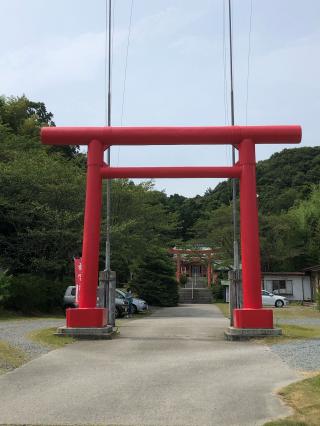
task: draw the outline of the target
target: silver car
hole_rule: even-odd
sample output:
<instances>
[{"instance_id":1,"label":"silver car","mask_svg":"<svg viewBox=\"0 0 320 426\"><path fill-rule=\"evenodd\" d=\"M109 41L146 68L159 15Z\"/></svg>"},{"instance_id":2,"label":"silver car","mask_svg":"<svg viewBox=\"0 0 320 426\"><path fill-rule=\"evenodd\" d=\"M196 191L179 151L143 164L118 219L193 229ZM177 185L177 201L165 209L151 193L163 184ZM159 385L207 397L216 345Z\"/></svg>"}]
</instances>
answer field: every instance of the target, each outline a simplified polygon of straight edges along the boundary
<instances>
[{"instance_id":1,"label":"silver car","mask_svg":"<svg viewBox=\"0 0 320 426\"><path fill-rule=\"evenodd\" d=\"M132 305L132 309L134 314L139 312L143 312L148 310L148 306L147 302L142 299L137 298L133 297ZM118 289L116 289L116 293L117 297L124 299L125 299L126 295L126 292L122 290Z\"/></svg>"},{"instance_id":2,"label":"silver car","mask_svg":"<svg viewBox=\"0 0 320 426\"><path fill-rule=\"evenodd\" d=\"M74 286L69 286L66 290L63 301L63 305L64 309L77 307L76 300L76 287ZM115 306L115 316L116 318L125 316L127 314L128 310L128 303L123 297L119 297L116 293ZM98 303L98 299L97 297L97 301Z\"/></svg>"},{"instance_id":3,"label":"silver car","mask_svg":"<svg viewBox=\"0 0 320 426\"><path fill-rule=\"evenodd\" d=\"M288 305L289 303L288 299L285 298L285 297L278 295L276 295L265 290L262 290L262 302L264 306L269 306L282 307Z\"/></svg>"}]
</instances>

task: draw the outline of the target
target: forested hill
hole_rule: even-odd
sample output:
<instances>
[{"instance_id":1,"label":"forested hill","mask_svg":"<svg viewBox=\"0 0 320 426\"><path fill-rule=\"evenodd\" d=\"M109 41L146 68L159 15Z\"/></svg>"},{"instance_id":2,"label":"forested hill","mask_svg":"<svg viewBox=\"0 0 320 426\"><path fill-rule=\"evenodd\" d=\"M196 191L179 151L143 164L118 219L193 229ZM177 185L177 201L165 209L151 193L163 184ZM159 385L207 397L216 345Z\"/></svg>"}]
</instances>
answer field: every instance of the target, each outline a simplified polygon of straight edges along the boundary
<instances>
[{"instance_id":1,"label":"forested hill","mask_svg":"<svg viewBox=\"0 0 320 426\"><path fill-rule=\"evenodd\" d=\"M288 210L296 201L306 198L310 193L312 185L320 183L320 147L302 147L298 148L285 149L278 153L273 154L270 159L258 162L257 167L257 191L259 195L259 207L263 213L277 213L283 210ZM230 182L223 182L214 189L205 194L204 199L209 199L217 201L221 204L228 204L231 200L231 186Z\"/></svg>"},{"instance_id":2,"label":"forested hill","mask_svg":"<svg viewBox=\"0 0 320 426\"><path fill-rule=\"evenodd\" d=\"M259 197L259 208L261 213L266 214L276 214L287 210L300 200L304 200L309 196L313 186L319 184L320 180L320 147L302 147L300 148L285 149L278 153L273 154L269 159L258 162L257 167L257 190ZM229 206L231 202L232 196L231 179L218 184L214 189L208 189L203 196L197 196L193 198L187 198L177 194L170 196L168 200L169 205L172 211L178 211L181 222L181 235L183 239L188 240L194 236L193 227L199 218L208 212L223 206Z\"/></svg>"}]
</instances>

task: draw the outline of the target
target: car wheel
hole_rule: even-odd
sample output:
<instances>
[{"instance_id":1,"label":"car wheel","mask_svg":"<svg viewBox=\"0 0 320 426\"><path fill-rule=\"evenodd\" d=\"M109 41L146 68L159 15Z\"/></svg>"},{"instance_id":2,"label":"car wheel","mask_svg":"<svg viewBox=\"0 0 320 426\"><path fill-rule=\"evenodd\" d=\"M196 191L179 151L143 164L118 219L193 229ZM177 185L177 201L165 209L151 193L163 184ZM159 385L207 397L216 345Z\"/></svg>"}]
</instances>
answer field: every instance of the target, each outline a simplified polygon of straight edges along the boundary
<instances>
[{"instance_id":1,"label":"car wheel","mask_svg":"<svg viewBox=\"0 0 320 426\"><path fill-rule=\"evenodd\" d=\"M276 307L280 308L284 306L284 302L281 300L276 300L275 304L275 308Z\"/></svg>"},{"instance_id":2,"label":"car wheel","mask_svg":"<svg viewBox=\"0 0 320 426\"><path fill-rule=\"evenodd\" d=\"M120 316L119 310L117 307L115 310L115 319L119 318Z\"/></svg>"}]
</instances>

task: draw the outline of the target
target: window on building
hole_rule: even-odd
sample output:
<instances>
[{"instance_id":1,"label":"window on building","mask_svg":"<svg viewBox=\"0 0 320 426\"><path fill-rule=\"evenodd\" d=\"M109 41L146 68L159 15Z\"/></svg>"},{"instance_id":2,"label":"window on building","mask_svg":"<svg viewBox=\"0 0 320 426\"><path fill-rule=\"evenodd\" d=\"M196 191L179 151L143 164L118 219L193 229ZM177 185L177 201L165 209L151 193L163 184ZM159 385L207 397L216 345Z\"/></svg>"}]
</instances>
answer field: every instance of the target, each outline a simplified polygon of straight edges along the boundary
<instances>
[{"instance_id":1,"label":"window on building","mask_svg":"<svg viewBox=\"0 0 320 426\"><path fill-rule=\"evenodd\" d=\"M285 295L292 295L293 293L293 287L292 280L272 280L272 291L274 294Z\"/></svg>"}]
</instances>

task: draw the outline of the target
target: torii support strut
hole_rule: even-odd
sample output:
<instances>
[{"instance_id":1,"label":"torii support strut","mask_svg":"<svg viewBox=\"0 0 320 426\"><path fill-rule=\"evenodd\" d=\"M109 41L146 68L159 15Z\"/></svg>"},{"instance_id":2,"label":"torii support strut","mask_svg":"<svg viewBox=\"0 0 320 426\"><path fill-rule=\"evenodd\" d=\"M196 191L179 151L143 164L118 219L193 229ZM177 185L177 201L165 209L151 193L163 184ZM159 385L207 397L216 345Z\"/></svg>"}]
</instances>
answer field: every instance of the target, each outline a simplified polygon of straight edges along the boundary
<instances>
[{"instance_id":1,"label":"torii support strut","mask_svg":"<svg viewBox=\"0 0 320 426\"><path fill-rule=\"evenodd\" d=\"M229 126L224 127L87 127L79 128L47 127L42 129L41 135L42 143L52 145L88 145L86 197L82 258L83 262L83 282L80 291L79 308L67 310L67 327L102 327L106 325L106 309L96 307L96 292L98 279L100 227L101 217L102 178L217 178L240 178L240 218L243 296L243 308L234 310L234 324L236 328L273 328L273 315L271 309L262 309L259 235L256 193L256 173L255 144L299 143L301 139L301 126ZM112 145L201 145L199 144L218 145L225 144L237 146L239 150L239 162L232 167L110 167L103 163L103 151Z\"/></svg>"}]
</instances>

